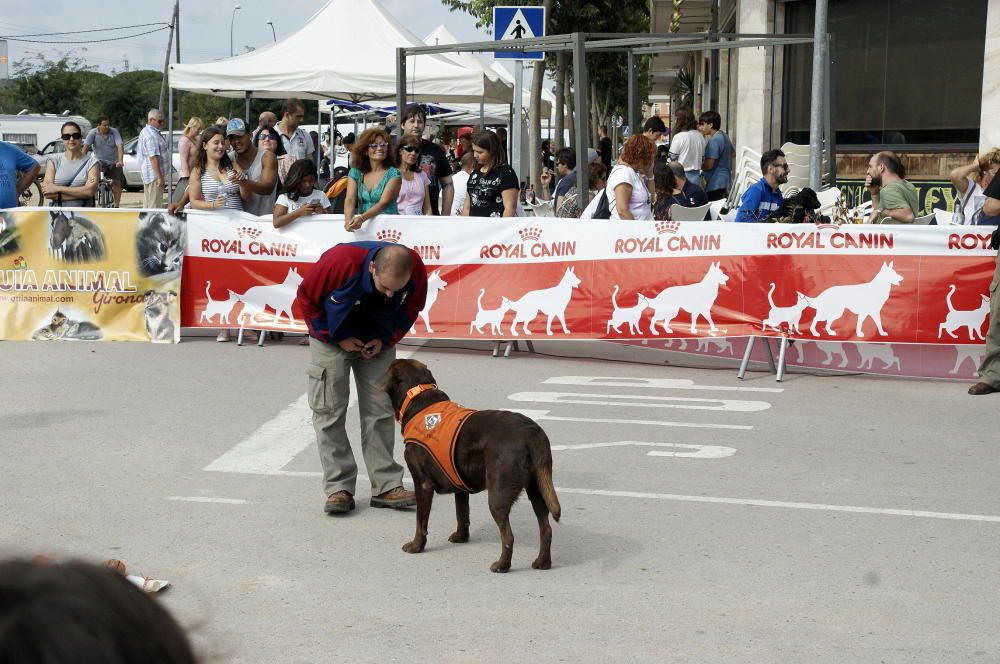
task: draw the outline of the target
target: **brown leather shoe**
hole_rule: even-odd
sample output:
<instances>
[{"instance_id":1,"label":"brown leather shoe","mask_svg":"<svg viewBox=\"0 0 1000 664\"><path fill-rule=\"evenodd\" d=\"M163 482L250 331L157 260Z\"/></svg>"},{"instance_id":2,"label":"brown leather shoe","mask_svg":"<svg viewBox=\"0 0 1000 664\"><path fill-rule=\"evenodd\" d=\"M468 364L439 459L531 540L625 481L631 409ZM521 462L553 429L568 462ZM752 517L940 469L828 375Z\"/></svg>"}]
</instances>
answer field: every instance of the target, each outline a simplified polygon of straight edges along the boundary
<instances>
[{"instance_id":1,"label":"brown leather shoe","mask_svg":"<svg viewBox=\"0 0 1000 664\"><path fill-rule=\"evenodd\" d=\"M371 498L370 505L373 507L386 507L395 509L399 509L416 505L415 493L407 490L399 486Z\"/></svg>"},{"instance_id":2,"label":"brown leather shoe","mask_svg":"<svg viewBox=\"0 0 1000 664\"><path fill-rule=\"evenodd\" d=\"M344 513L351 511L355 508L355 502L351 494L345 490L341 490L329 496L325 504L324 511L329 514Z\"/></svg>"},{"instance_id":3,"label":"brown leather shoe","mask_svg":"<svg viewBox=\"0 0 1000 664\"><path fill-rule=\"evenodd\" d=\"M986 383L980 382L970 387L968 391L968 394L977 396L1000 392L1000 388L995 387Z\"/></svg>"}]
</instances>

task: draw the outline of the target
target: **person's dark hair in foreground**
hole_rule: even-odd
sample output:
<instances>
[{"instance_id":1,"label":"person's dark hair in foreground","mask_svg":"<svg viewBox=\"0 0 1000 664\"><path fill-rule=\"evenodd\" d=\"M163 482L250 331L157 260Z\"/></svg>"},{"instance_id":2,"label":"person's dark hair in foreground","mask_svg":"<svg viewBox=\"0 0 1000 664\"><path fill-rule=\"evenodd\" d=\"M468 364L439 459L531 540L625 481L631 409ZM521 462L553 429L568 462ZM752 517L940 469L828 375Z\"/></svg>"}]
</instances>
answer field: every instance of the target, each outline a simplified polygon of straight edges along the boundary
<instances>
[{"instance_id":1,"label":"person's dark hair in foreground","mask_svg":"<svg viewBox=\"0 0 1000 664\"><path fill-rule=\"evenodd\" d=\"M108 568L79 561L60 563L40 563L18 559L0 561L0 662L7 664L127 664L138 663L161 664L186 664L196 662L192 649L182 629L162 606L120 574Z\"/></svg>"}]
</instances>

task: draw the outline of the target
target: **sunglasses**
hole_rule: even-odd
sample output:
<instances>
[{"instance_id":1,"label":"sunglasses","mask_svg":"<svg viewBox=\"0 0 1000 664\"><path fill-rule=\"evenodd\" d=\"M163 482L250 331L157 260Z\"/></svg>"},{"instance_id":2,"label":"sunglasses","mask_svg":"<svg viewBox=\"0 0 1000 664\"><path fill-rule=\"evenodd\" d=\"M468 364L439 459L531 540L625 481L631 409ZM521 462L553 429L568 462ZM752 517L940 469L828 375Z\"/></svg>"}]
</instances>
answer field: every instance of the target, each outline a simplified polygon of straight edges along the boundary
<instances>
[{"instance_id":1,"label":"sunglasses","mask_svg":"<svg viewBox=\"0 0 1000 664\"><path fill-rule=\"evenodd\" d=\"M388 148L388 144L383 142L384 143L373 143L369 145L369 150L384 150Z\"/></svg>"},{"instance_id":2,"label":"sunglasses","mask_svg":"<svg viewBox=\"0 0 1000 664\"><path fill-rule=\"evenodd\" d=\"M411 153L420 151L419 150L419 149L415 147L411 146L404 146L400 149L403 151Z\"/></svg>"},{"instance_id":3,"label":"sunglasses","mask_svg":"<svg viewBox=\"0 0 1000 664\"><path fill-rule=\"evenodd\" d=\"M79 132L74 132L70 133L64 133L60 135L63 140L71 140L73 139L78 140L82 138L82 134Z\"/></svg>"},{"instance_id":4,"label":"sunglasses","mask_svg":"<svg viewBox=\"0 0 1000 664\"><path fill-rule=\"evenodd\" d=\"M261 141L277 141L276 137L273 136L269 134L260 134L258 140Z\"/></svg>"}]
</instances>

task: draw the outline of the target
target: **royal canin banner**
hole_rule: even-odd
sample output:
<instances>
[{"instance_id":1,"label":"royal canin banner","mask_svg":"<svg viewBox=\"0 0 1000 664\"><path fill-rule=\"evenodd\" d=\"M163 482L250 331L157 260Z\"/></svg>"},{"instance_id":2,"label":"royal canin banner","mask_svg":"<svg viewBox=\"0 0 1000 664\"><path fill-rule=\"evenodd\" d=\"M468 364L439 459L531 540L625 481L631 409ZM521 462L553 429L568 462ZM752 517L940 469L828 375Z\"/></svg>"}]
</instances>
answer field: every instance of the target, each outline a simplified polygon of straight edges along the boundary
<instances>
[{"instance_id":1,"label":"royal canin banner","mask_svg":"<svg viewBox=\"0 0 1000 664\"><path fill-rule=\"evenodd\" d=\"M428 268L428 302L411 334L417 337L460 339L556 338L561 339L675 339L769 335L821 341L939 344L980 344L987 326L989 286L997 253L989 249L990 231L975 227L836 226L594 220L429 218L381 215L354 233L345 232L341 215L313 217L276 230L268 219L238 213L190 212L182 286L182 326L249 328L288 331L305 331L295 300L296 288L317 257L336 243L374 239L401 243L418 251Z\"/></svg>"}]
</instances>

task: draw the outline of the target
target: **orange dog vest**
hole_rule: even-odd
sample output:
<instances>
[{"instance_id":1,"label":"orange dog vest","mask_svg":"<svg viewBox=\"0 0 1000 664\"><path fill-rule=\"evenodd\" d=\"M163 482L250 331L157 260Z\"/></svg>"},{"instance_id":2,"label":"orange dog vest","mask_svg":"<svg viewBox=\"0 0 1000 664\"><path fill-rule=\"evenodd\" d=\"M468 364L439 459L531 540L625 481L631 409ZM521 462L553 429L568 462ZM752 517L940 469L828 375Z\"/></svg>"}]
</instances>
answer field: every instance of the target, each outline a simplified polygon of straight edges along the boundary
<instances>
[{"instance_id":1,"label":"orange dog vest","mask_svg":"<svg viewBox=\"0 0 1000 664\"><path fill-rule=\"evenodd\" d=\"M455 445L462 427L468 416L475 412L450 401L441 401L430 405L411 417L403 429L404 444L416 444L428 451L434 460L456 489L472 492L462 479L455 464ZM414 394L408 394L400 410L400 418L412 397L427 389L434 389L433 386L421 387L425 390L411 390Z\"/></svg>"}]
</instances>

